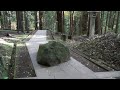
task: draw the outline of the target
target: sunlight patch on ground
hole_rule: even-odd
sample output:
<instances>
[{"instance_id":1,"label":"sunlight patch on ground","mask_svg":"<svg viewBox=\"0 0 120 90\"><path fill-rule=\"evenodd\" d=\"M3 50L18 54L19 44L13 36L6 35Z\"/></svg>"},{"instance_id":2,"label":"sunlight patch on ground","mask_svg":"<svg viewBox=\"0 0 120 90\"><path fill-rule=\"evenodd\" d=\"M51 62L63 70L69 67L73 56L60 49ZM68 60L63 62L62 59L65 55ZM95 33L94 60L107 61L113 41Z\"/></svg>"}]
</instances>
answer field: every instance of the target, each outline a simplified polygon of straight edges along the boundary
<instances>
[{"instance_id":1,"label":"sunlight patch on ground","mask_svg":"<svg viewBox=\"0 0 120 90\"><path fill-rule=\"evenodd\" d=\"M25 45L23 44L17 44L17 47L21 47Z\"/></svg>"},{"instance_id":2,"label":"sunlight patch on ground","mask_svg":"<svg viewBox=\"0 0 120 90\"><path fill-rule=\"evenodd\" d=\"M34 35L34 38L38 38L43 39L41 38L46 38L48 36L40 35Z\"/></svg>"},{"instance_id":3,"label":"sunlight patch on ground","mask_svg":"<svg viewBox=\"0 0 120 90\"><path fill-rule=\"evenodd\" d=\"M16 40L16 41L20 39L14 38L3 38L5 39L12 40Z\"/></svg>"},{"instance_id":4,"label":"sunlight patch on ground","mask_svg":"<svg viewBox=\"0 0 120 90\"><path fill-rule=\"evenodd\" d=\"M9 43L5 41L2 39L0 39L0 43L5 44L12 46L13 46L13 43Z\"/></svg>"}]
</instances>

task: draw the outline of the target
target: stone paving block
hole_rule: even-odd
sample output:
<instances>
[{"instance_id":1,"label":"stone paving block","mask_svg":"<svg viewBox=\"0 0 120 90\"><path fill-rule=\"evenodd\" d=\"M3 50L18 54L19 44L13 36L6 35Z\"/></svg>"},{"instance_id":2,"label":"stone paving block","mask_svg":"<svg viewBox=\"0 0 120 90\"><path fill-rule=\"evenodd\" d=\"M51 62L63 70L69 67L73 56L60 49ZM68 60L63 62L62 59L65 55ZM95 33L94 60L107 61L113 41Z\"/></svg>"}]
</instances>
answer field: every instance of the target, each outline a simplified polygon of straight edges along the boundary
<instances>
[{"instance_id":1,"label":"stone paving block","mask_svg":"<svg viewBox=\"0 0 120 90\"><path fill-rule=\"evenodd\" d=\"M108 72L96 72L95 75L99 78L109 78L120 77L120 71L110 71Z\"/></svg>"},{"instance_id":2,"label":"stone paving block","mask_svg":"<svg viewBox=\"0 0 120 90\"><path fill-rule=\"evenodd\" d=\"M36 74L39 79L55 79L53 78L55 77L50 75L50 71L45 68L37 70L36 69Z\"/></svg>"}]
</instances>

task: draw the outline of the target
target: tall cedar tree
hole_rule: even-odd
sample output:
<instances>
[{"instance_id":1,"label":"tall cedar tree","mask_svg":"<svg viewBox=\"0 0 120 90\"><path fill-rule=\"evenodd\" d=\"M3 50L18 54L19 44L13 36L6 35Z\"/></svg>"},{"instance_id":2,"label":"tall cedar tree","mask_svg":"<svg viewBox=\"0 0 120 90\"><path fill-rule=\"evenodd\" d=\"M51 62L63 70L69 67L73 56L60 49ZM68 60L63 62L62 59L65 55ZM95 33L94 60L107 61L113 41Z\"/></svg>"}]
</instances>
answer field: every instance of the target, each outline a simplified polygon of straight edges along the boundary
<instances>
[{"instance_id":1,"label":"tall cedar tree","mask_svg":"<svg viewBox=\"0 0 120 90\"><path fill-rule=\"evenodd\" d=\"M96 13L95 26L95 34L100 34L101 28L101 23L100 16L100 12L98 12Z\"/></svg>"},{"instance_id":2,"label":"tall cedar tree","mask_svg":"<svg viewBox=\"0 0 120 90\"><path fill-rule=\"evenodd\" d=\"M39 11L39 29L42 30L42 22L43 12L41 11Z\"/></svg>"},{"instance_id":3,"label":"tall cedar tree","mask_svg":"<svg viewBox=\"0 0 120 90\"><path fill-rule=\"evenodd\" d=\"M70 11L70 34L72 37L74 29L74 24L73 17L74 11Z\"/></svg>"},{"instance_id":4,"label":"tall cedar tree","mask_svg":"<svg viewBox=\"0 0 120 90\"><path fill-rule=\"evenodd\" d=\"M17 30L19 34L19 30L20 31L24 33L23 26L23 11L16 11L16 15L17 23Z\"/></svg>"},{"instance_id":5,"label":"tall cedar tree","mask_svg":"<svg viewBox=\"0 0 120 90\"><path fill-rule=\"evenodd\" d=\"M64 28L63 23L63 11L56 11L57 15L57 28L58 32L61 32L62 34L63 30L63 26Z\"/></svg>"},{"instance_id":6,"label":"tall cedar tree","mask_svg":"<svg viewBox=\"0 0 120 90\"><path fill-rule=\"evenodd\" d=\"M25 25L25 29L28 34L29 32L29 23L28 16L28 12L26 11L24 11L24 15Z\"/></svg>"},{"instance_id":7,"label":"tall cedar tree","mask_svg":"<svg viewBox=\"0 0 120 90\"><path fill-rule=\"evenodd\" d=\"M115 33L118 33L119 25L119 24L120 12L118 10L117 15L117 19L116 26Z\"/></svg>"},{"instance_id":8,"label":"tall cedar tree","mask_svg":"<svg viewBox=\"0 0 120 90\"><path fill-rule=\"evenodd\" d=\"M107 12L106 22L104 34L106 34L108 23L108 17L109 19L108 15L109 17L109 12Z\"/></svg>"},{"instance_id":9,"label":"tall cedar tree","mask_svg":"<svg viewBox=\"0 0 120 90\"><path fill-rule=\"evenodd\" d=\"M83 34L87 33L88 29L87 31L88 27L88 12L86 11L82 11L82 32Z\"/></svg>"},{"instance_id":10,"label":"tall cedar tree","mask_svg":"<svg viewBox=\"0 0 120 90\"><path fill-rule=\"evenodd\" d=\"M38 20L37 15L37 11L34 11L35 23L35 30L38 30Z\"/></svg>"}]
</instances>

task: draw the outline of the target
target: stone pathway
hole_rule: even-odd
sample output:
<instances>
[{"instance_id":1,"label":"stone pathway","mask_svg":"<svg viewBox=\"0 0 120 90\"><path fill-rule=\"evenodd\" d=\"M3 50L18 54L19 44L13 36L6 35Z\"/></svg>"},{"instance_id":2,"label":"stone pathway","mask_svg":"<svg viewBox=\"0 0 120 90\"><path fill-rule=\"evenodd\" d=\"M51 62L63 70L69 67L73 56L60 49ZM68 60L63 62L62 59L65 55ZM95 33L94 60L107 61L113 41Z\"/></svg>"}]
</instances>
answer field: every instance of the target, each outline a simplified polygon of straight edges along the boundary
<instances>
[{"instance_id":1,"label":"stone pathway","mask_svg":"<svg viewBox=\"0 0 120 90\"><path fill-rule=\"evenodd\" d=\"M40 44L44 44L48 42L46 32L47 34L47 30L38 30L28 42L26 42L27 47L32 61L36 74L37 77L21 78L24 79L105 79L103 78L107 79L105 78L109 79L109 78L111 79L110 77L112 77L112 76L109 76L109 75L105 77L104 77L105 73L96 73L91 70L73 58L71 56L71 60L70 60L67 62L60 64L56 66L51 67L47 67L37 64L36 58L38 49ZM115 78L112 78L113 79Z\"/></svg>"}]
</instances>

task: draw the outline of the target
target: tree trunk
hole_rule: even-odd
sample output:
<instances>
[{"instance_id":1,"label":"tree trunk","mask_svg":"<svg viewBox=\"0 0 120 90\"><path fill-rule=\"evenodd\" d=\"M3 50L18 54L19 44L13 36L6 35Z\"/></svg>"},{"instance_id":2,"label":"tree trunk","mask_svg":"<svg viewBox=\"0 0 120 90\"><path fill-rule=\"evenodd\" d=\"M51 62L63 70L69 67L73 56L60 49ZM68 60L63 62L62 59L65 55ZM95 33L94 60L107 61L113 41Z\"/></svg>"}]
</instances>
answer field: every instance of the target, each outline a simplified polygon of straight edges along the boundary
<instances>
[{"instance_id":1,"label":"tree trunk","mask_svg":"<svg viewBox=\"0 0 120 90\"><path fill-rule=\"evenodd\" d=\"M90 14L89 12L88 23L87 35L89 37L90 25Z\"/></svg>"},{"instance_id":2,"label":"tree trunk","mask_svg":"<svg viewBox=\"0 0 120 90\"><path fill-rule=\"evenodd\" d=\"M20 11L20 26L21 32L25 33L24 32L23 25L23 13L24 12Z\"/></svg>"},{"instance_id":3,"label":"tree trunk","mask_svg":"<svg viewBox=\"0 0 120 90\"><path fill-rule=\"evenodd\" d=\"M75 15L74 18L73 22L74 24L73 23L74 28L73 26L74 30L73 34L77 35L77 19L78 19Z\"/></svg>"},{"instance_id":4,"label":"tree trunk","mask_svg":"<svg viewBox=\"0 0 120 90\"><path fill-rule=\"evenodd\" d=\"M24 33L23 26L23 12L21 11L16 11L16 15L17 23L17 30L19 34L19 30L20 31Z\"/></svg>"},{"instance_id":5,"label":"tree trunk","mask_svg":"<svg viewBox=\"0 0 120 90\"><path fill-rule=\"evenodd\" d=\"M109 17L108 28L111 28L112 18L112 11L109 12Z\"/></svg>"},{"instance_id":6,"label":"tree trunk","mask_svg":"<svg viewBox=\"0 0 120 90\"><path fill-rule=\"evenodd\" d=\"M101 35L103 32L103 27L104 15L104 11L101 11Z\"/></svg>"},{"instance_id":7,"label":"tree trunk","mask_svg":"<svg viewBox=\"0 0 120 90\"><path fill-rule=\"evenodd\" d=\"M87 24L88 20L88 12L87 11L83 11L82 14L82 32L83 34L87 33L88 29L87 31L88 27L88 22Z\"/></svg>"},{"instance_id":8,"label":"tree trunk","mask_svg":"<svg viewBox=\"0 0 120 90\"><path fill-rule=\"evenodd\" d=\"M1 25L1 21L2 15L0 10L0 12L0 27Z\"/></svg>"},{"instance_id":9,"label":"tree trunk","mask_svg":"<svg viewBox=\"0 0 120 90\"><path fill-rule=\"evenodd\" d=\"M79 19L80 17L79 22L79 35L82 35L82 18L80 14L80 16Z\"/></svg>"},{"instance_id":10,"label":"tree trunk","mask_svg":"<svg viewBox=\"0 0 120 90\"><path fill-rule=\"evenodd\" d=\"M19 33L19 11L16 11L16 18L17 22L16 23L17 27L16 30L17 28L17 33Z\"/></svg>"},{"instance_id":11,"label":"tree trunk","mask_svg":"<svg viewBox=\"0 0 120 90\"><path fill-rule=\"evenodd\" d=\"M8 21L8 12L7 11L3 11L4 21L3 19L4 23L4 29L8 29L8 24L9 26Z\"/></svg>"},{"instance_id":12,"label":"tree trunk","mask_svg":"<svg viewBox=\"0 0 120 90\"><path fill-rule=\"evenodd\" d=\"M37 11L34 11L35 21L35 30L38 30L38 20L37 15Z\"/></svg>"},{"instance_id":13,"label":"tree trunk","mask_svg":"<svg viewBox=\"0 0 120 90\"><path fill-rule=\"evenodd\" d=\"M108 23L108 18L109 12L107 12L106 23L105 30L104 34L106 34L107 27Z\"/></svg>"},{"instance_id":14,"label":"tree trunk","mask_svg":"<svg viewBox=\"0 0 120 90\"><path fill-rule=\"evenodd\" d=\"M24 11L24 15L25 23L25 29L27 32L28 34L29 32L29 25L28 16L28 12L26 11Z\"/></svg>"},{"instance_id":15,"label":"tree trunk","mask_svg":"<svg viewBox=\"0 0 120 90\"><path fill-rule=\"evenodd\" d=\"M112 24L112 31L114 28L115 19L116 15L116 11L114 11L114 14Z\"/></svg>"},{"instance_id":16,"label":"tree trunk","mask_svg":"<svg viewBox=\"0 0 120 90\"><path fill-rule=\"evenodd\" d=\"M58 32L62 33L63 29L62 31L63 28L62 19L62 11L57 11L57 28Z\"/></svg>"},{"instance_id":17,"label":"tree trunk","mask_svg":"<svg viewBox=\"0 0 120 90\"><path fill-rule=\"evenodd\" d=\"M9 18L8 19L8 27L11 31L11 12L13 11L9 11L8 14Z\"/></svg>"},{"instance_id":18,"label":"tree trunk","mask_svg":"<svg viewBox=\"0 0 120 90\"><path fill-rule=\"evenodd\" d=\"M101 28L101 21L100 17L100 13L99 11L96 15L95 24L95 34L100 34Z\"/></svg>"},{"instance_id":19,"label":"tree trunk","mask_svg":"<svg viewBox=\"0 0 120 90\"><path fill-rule=\"evenodd\" d=\"M74 11L70 11L70 35L72 36L73 35L74 27L73 17Z\"/></svg>"},{"instance_id":20,"label":"tree trunk","mask_svg":"<svg viewBox=\"0 0 120 90\"><path fill-rule=\"evenodd\" d=\"M41 11L39 11L39 29L42 30L42 22L43 12Z\"/></svg>"},{"instance_id":21,"label":"tree trunk","mask_svg":"<svg viewBox=\"0 0 120 90\"><path fill-rule=\"evenodd\" d=\"M120 12L118 10L117 15L117 19L116 26L115 33L118 33L119 25L119 24Z\"/></svg>"},{"instance_id":22,"label":"tree trunk","mask_svg":"<svg viewBox=\"0 0 120 90\"><path fill-rule=\"evenodd\" d=\"M65 33L64 28L64 11L62 11L62 33Z\"/></svg>"},{"instance_id":23,"label":"tree trunk","mask_svg":"<svg viewBox=\"0 0 120 90\"><path fill-rule=\"evenodd\" d=\"M62 32L61 39L64 41L66 41L66 37L67 39L64 29L64 11L62 11Z\"/></svg>"},{"instance_id":24,"label":"tree trunk","mask_svg":"<svg viewBox=\"0 0 120 90\"><path fill-rule=\"evenodd\" d=\"M4 11L1 11L2 16L1 21L1 27L4 31L5 26L4 19L5 18Z\"/></svg>"},{"instance_id":25,"label":"tree trunk","mask_svg":"<svg viewBox=\"0 0 120 90\"><path fill-rule=\"evenodd\" d=\"M1 29L4 29L3 17L2 11L0 11L0 17L1 25Z\"/></svg>"}]
</instances>

